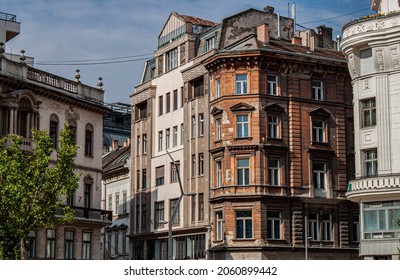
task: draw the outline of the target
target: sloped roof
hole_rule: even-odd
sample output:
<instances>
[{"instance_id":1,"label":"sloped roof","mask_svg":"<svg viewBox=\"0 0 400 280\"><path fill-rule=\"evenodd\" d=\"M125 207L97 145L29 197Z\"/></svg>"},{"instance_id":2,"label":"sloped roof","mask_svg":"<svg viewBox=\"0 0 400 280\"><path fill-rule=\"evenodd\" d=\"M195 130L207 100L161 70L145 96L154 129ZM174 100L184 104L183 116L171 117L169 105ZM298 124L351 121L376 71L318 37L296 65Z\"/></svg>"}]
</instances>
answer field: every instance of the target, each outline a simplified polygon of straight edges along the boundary
<instances>
[{"instance_id":1,"label":"sloped roof","mask_svg":"<svg viewBox=\"0 0 400 280\"><path fill-rule=\"evenodd\" d=\"M131 147L129 144L128 146L122 147L117 148L117 149L110 152L103 156L102 161L102 167L103 173L104 173L108 171L122 167L126 164L131 154Z\"/></svg>"},{"instance_id":2,"label":"sloped roof","mask_svg":"<svg viewBox=\"0 0 400 280\"><path fill-rule=\"evenodd\" d=\"M208 20L206 20L196 17L192 16L182 15L178 13L174 13L177 17L182 19L184 21L188 23L193 23L191 24L206 26L211 26L213 27L219 24L216 23Z\"/></svg>"}]
</instances>

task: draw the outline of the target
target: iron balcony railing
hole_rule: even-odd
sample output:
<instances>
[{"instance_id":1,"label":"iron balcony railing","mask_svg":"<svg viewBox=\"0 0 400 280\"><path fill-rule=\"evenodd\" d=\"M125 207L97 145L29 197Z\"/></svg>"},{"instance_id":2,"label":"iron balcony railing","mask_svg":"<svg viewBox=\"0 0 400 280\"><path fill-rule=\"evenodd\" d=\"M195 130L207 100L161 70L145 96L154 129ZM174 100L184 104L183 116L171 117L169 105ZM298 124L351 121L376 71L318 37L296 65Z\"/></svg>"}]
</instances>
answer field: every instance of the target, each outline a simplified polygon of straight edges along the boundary
<instances>
[{"instance_id":1,"label":"iron balcony railing","mask_svg":"<svg viewBox=\"0 0 400 280\"><path fill-rule=\"evenodd\" d=\"M88 208L75 206L71 206L71 207L74 211L74 217L76 218L91 219L100 220L106 222L111 222L112 220L112 211L105 210L99 209ZM66 208L62 207L58 209L57 214L61 216L65 215L65 209Z\"/></svg>"}]
</instances>

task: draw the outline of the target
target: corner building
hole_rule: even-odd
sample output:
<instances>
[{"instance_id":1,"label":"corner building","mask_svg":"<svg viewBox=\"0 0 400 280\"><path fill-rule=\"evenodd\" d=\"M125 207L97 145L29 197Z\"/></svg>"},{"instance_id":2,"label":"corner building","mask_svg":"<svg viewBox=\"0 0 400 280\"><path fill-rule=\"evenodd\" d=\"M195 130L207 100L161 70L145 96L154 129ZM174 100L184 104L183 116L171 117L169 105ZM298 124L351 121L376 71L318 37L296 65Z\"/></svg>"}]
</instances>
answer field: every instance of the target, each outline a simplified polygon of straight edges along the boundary
<instances>
[{"instance_id":1,"label":"corner building","mask_svg":"<svg viewBox=\"0 0 400 280\"><path fill-rule=\"evenodd\" d=\"M294 37L292 19L281 18L274 13L249 10L223 20L219 49L216 54L203 63L210 73L210 162L211 174L210 199L212 234L209 252L211 259L304 259L308 249L308 259L356 259L358 242L358 210L356 205L346 200L345 194L347 181L352 177L352 126L351 81L343 54L334 50L301 46L301 42ZM245 22L246 18L257 19L259 14L267 14L268 22L257 21ZM240 34L235 30L252 30Z\"/></svg>"},{"instance_id":2,"label":"corner building","mask_svg":"<svg viewBox=\"0 0 400 280\"><path fill-rule=\"evenodd\" d=\"M400 217L400 165L399 156L400 152L399 115L400 102L399 98L400 78L399 46L400 42L400 5L398 1L371 1L371 9L378 13L348 23L343 29L342 51L346 55L353 85L354 121L355 149L355 179L351 181L346 195L349 200L359 203L361 228L360 256L364 259L399 259L399 250L400 226L398 222Z\"/></svg>"}]
</instances>

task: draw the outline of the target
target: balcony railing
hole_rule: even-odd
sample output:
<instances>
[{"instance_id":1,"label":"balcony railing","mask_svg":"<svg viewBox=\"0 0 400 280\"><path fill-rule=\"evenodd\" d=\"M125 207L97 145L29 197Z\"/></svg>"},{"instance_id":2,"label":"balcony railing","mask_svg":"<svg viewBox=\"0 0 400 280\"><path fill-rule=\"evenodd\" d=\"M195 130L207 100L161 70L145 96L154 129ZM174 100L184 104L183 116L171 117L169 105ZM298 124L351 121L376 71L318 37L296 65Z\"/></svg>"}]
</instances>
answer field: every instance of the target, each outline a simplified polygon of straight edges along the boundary
<instances>
[{"instance_id":1,"label":"balcony railing","mask_svg":"<svg viewBox=\"0 0 400 280\"><path fill-rule=\"evenodd\" d=\"M74 217L77 218L100 220L106 222L111 222L112 220L112 211L110 211L99 209L88 208L75 206L71 206L74 212ZM61 216L65 215L65 208L63 207L58 209L57 214Z\"/></svg>"},{"instance_id":2,"label":"balcony railing","mask_svg":"<svg viewBox=\"0 0 400 280\"><path fill-rule=\"evenodd\" d=\"M349 192L354 191L384 189L395 189L400 190L400 174L392 174L390 175L373 177L369 178L362 178L354 180L349 183L347 187L347 191Z\"/></svg>"},{"instance_id":3,"label":"balcony railing","mask_svg":"<svg viewBox=\"0 0 400 280\"><path fill-rule=\"evenodd\" d=\"M16 15L0 12L0 20L2 20L16 22Z\"/></svg>"},{"instance_id":4,"label":"balcony railing","mask_svg":"<svg viewBox=\"0 0 400 280\"><path fill-rule=\"evenodd\" d=\"M77 82L65 79L61 77L33 68L28 67L28 79L29 79L42 83L58 88L65 90L72 93L76 93L78 92L77 87Z\"/></svg>"}]
</instances>

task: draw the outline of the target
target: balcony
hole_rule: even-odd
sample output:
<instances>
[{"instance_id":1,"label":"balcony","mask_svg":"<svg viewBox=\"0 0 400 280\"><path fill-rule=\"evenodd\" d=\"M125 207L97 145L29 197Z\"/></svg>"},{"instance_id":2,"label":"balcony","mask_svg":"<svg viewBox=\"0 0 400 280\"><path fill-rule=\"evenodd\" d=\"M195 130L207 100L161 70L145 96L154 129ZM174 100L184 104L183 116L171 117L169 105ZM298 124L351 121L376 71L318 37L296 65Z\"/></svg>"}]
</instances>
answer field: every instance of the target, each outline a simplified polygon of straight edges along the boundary
<instances>
[{"instance_id":1,"label":"balcony","mask_svg":"<svg viewBox=\"0 0 400 280\"><path fill-rule=\"evenodd\" d=\"M71 208L73 209L74 213L74 218L75 220L91 222L106 224L111 224L112 222L112 211L109 211L100 209L86 208L82 207L72 206ZM60 216L64 216L65 214L65 208L64 207L60 208L59 208L56 215Z\"/></svg>"},{"instance_id":2,"label":"balcony","mask_svg":"<svg viewBox=\"0 0 400 280\"><path fill-rule=\"evenodd\" d=\"M211 199L215 199L225 197L252 196L264 196L268 195L277 196L286 196L289 192L289 186L283 186L261 185L232 185L230 186L224 186L216 188L211 188Z\"/></svg>"},{"instance_id":3,"label":"balcony","mask_svg":"<svg viewBox=\"0 0 400 280\"><path fill-rule=\"evenodd\" d=\"M400 12L392 12L387 14L381 15L383 14L372 14L352 21L346 24L343 28L343 40L354 35L362 35L365 33L374 31L379 30L381 31L387 29L400 26Z\"/></svg>"},{"instance_id":4,"label":"balcony","mask_svg":"<svg viewBox=\"0 0 400 280\"><path fill-rule=\"evenodd\" d=\"M400 198L400 174L392 174L392 175L367 178L362 178L355 180L351 181L348 185L346 196L349 199L356 202L361 202L363 199L374 198L373 200L376 200L388 198Z\"/></svg>"}]
</instances>

